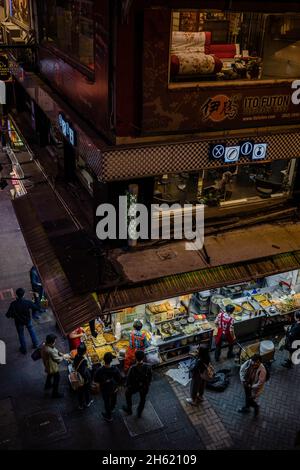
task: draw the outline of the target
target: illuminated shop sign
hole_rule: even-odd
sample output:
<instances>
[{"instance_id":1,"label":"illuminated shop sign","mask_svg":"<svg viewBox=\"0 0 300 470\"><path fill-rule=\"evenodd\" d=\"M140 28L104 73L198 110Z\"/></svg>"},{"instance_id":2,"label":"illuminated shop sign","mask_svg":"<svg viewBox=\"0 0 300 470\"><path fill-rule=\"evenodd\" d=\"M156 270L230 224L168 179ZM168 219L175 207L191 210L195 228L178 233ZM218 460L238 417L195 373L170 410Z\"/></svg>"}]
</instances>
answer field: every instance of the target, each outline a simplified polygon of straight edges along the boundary
<instances>
[{"instance_id":1,"label":"illuminated shop sign","mask_svg":"<svg viewBox=\"0 0 300 470\"><path fill-rule=\"evenodd\" d=\"M59 126L61 131L64 136L72 146L76 146L77 144L77 134L73 127L71 123L67 121L62 113L60 113L58 117Z\"/></svg>"},{"instance_id":2,"label":"illuminated shop sign","mask_svg":"<svg viewBox=\"0 0 300 470\"><path fill-rule=\"evenodd\" d=\"M209 155L210 159L223 161L225 163L234 163L238 162L241 157L246 157L252 160L262 160L266 158L267 152L267 143L255 143L251 139L246 141L241 141L236 145L232 146L228 146L224 143L210 144L209 151Z\"/></svg>"}]
</instances>

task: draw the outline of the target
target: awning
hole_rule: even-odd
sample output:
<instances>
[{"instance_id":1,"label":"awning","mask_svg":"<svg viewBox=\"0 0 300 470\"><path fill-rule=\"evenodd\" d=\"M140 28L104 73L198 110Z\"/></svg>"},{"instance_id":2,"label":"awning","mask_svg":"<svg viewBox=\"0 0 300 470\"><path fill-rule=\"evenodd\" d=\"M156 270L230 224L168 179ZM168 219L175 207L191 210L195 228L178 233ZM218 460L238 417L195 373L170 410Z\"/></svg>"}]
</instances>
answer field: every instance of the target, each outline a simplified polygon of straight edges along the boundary
<instances>
[{"instance_id":1,"label":"awning","mask_svg":"<svg viewBox=\"0 0 300 470\"><path fill-rule=\"evenodd\" d=\"M99 298L102 312L108 312L128 307L167 299L172 297L243 282L247 282L253 280L280 273L291 271L300 268L300 250L292 252L276 255L267 258L240 263L229 264L211 268L199 270L187 273L169 276L157 280L134 286L125 288L116 288L113 290L102 293Z\"/></svg>"},{"instance_id":2,"label":"awning","mask_svg":"<svg viewBox=\"0 0 300 470\"><path fill-rule=\"evenodd\" d=\"M14 209L20 225L28 250L35 265L41 277L42 283L49 298L50 303L59 325L64 334L68 334L77 327L96 317L101 313L98 305L91 294L81 295L77 295L72 290L70 284L52 247L45 231L29 199L29 196L23 196L12 201Z\"/></svg>"}]
</instances>

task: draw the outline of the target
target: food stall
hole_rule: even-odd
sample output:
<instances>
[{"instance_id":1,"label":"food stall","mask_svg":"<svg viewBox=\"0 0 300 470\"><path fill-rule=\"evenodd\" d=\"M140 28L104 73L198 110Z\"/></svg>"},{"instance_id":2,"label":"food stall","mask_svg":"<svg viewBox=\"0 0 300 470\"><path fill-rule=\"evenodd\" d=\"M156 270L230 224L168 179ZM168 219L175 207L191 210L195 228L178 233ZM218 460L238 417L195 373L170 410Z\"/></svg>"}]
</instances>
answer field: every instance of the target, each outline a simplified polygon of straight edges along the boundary
<instances>
[{"instance_id":1,"label":"food stall","mask_svg":"<svg viewBox=\"0 0 300 470\"><path fill-rule=\"evenodd\" d=\"M129 345L129 336L135 319L143 321L143 330L152 344L145 351L149 359L156 358L152 365L165 365L185 358L201 344L207 344L212 350L214 346L213 338L217 331L215 323L216 315L229 304L235 307L233 315L235 332L238 342L275 335L284 331L284 326L292 321L293 314L300 306L300 284L294 284L283 281L270 285L267 277L252 282L226 286L217 289L183 295L157 302L129 307L110 313L111 323L105 324L100 320L96 322L97 338L92 336L89 325L83 325L85 333L84 340L87 347L87 353L91 363L96 366L102 361L105 353L110 352L116 356L116 363L122 363ZM288 278L290 273L281 274L282 279ZM296 270L294 278L300 279Z\"/></svg>"}]
</instances>

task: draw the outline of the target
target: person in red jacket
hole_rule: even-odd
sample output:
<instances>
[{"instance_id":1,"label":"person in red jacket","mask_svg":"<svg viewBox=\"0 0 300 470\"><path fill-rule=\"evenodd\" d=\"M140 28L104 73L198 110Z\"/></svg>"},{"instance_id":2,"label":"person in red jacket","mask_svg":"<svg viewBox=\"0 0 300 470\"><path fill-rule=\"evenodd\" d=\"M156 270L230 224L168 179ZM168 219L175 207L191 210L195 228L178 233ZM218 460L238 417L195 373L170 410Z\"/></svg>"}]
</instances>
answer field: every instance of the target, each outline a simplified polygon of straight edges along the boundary
<instances>
[{"instance_id":1,"label":"person in red jacket","mask_svg":"<svg viewBox=\"0 0 300 470\"><path fill-rule=\"evenodd\" d=\"M234 320L232 316L231 316L234 311L235 307L232 305L226 305L225 312L221 311L217 317L215 322L218 327L217 335L215 339L216 346L215 353L215 359L218 363L221 353L222 342L227 341L228 343L228 352L227 357L230 358L234 357L233 350L235 340L234 327L233 329Z\"/></svg>"},{"instance_id":2,"label":"person in red jacket","mask_svg":"<svg viewBox=\"0 0 300 470\"><path fill-rule=\"evenodd\" d=\"M131 366L135 363L135 353L139 350L144 351L150 344L146 337L145 332L141 332L143 323L139 320L135 320L133 324L133 329L130 333L129 340L129 347L127 351L125 356L124 367L124 371L127 372Z\"/></svg>"}]
</instances>

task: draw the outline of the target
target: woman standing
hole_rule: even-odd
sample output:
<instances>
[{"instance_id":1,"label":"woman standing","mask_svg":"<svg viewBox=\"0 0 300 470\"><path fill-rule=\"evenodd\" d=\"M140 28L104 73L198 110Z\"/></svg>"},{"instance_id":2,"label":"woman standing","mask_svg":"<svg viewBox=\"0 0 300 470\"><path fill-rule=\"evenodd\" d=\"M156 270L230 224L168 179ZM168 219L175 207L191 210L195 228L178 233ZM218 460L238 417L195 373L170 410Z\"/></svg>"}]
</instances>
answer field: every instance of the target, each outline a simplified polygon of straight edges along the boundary
<instances>
[{"instance_id":1,"label":"woman standing","mask_svg":"<svg viewBox=\"0 0 300 470\"><path fill-rule=\"evenodd\" d=\"M208 348L200 347L198 353L196 361L190 370L191 378L192 378L191 382L190 389L191 398L186 399L187 403L196 406L203 401L203 396L207 381L211 379L214 373L211 365L209 352Z\"/></svg>"},{"instance_id":2,"label":"woman standing","mask_svg":"<svg viewBox=\"0 0 300 470\"><path fill-rule=\"evenodd\" d=\"M83 343L78 346L77 351L77 355L75 356L73 366L76 371L80 374L84 381L84 384L78 388L78 392L79 408L81 411L84 407L89 407L93 402L90 397L91 373L85 356L86 352L86 347L84 343Z\"/></svg>"}]
</instances>

